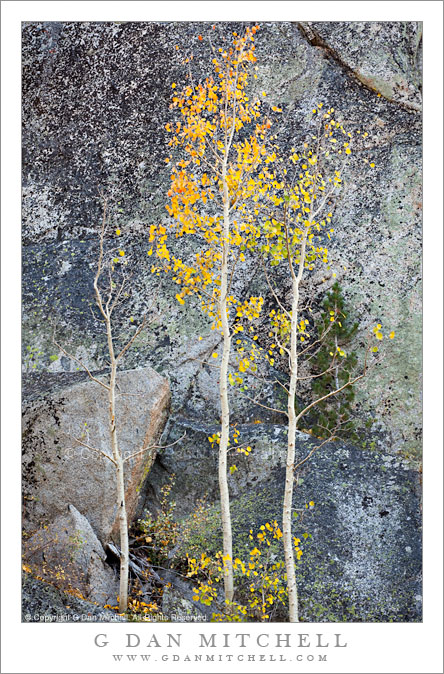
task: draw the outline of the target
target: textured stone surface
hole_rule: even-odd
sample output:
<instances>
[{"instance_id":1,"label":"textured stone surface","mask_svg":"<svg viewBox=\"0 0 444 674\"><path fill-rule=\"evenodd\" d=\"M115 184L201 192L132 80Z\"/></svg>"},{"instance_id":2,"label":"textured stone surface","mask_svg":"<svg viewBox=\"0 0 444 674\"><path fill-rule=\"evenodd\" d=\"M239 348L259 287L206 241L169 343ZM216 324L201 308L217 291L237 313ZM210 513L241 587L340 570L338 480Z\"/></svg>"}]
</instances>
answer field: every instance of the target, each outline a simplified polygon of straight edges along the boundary
<instances>
[{"instance_id":1,"label":"textured stone surface","mask_svg":"<svg viewBox=\"0 0 444 674\"><path fill-rule=\"evenodd\" d=\"M37 580L28 574L24 574L22 589L22 622L102 622L126 622L124 618L113 612L90 602L78 598L70 594L62 592L51 584Z\"/></svg>"},{"instance_id":2,"label":"textured stone surface","mask_svg":"<svg viewBox=\"0 0 444 674\"><path fill-rule=\"evenodd\" d=\"M422 38L422 22L337 22L303 22L298 25L312 45L321 47L343 66L347 68L361 83L390 101L403 105L407 109L420 111L422 106L422 56L420 47Z\"/></svg>"},{"instance_id":3,"label":"textured stone surface","mask_svg":"<svg viewBox=\"0 0 444 674\"><path fill-rule=\"evenodd\" d=\"M408 461L388 454L381 440L370 449L359 448L340 443L329 443L314 453L311 458L298 472L298 484L295 488L293 506L298 515L294 522L294 534L301 539L304 552L297 569L302 620L318 622L371 621L421 621L421 520L419 508L420 486L417 473L409 468ZM253 448L249 458L234 454L229 463L236 463L238 470L229 478L234 539L234 554L242 557L252 548L247 536L250 529L256 531L267 521L281 521L286 449L286 429L279 425L260 424L253 426L240 426L239 442L248 441ZM176 501L179 516L193 511L201 498L206 494L209 506L217 502L217 451L211 448L207 438L217 428L193 426L179 419L171 429L170 440L187 431L187 438L182 444L159 454L148 479L148 498L151 509L156 506L161 485L174 473L177 478L170 497ZM214 515L206 535L206 552L213 555L221 546L218 507L213 505ZM310 452L316 440L301 433L297 437L296 456L299 461ZM307 533L311 536L305 541L302 533ZM306 507L313 500L314 508Z\"/></svg>"},{"instance_id":4,"label":"textured stone surface","mask_svg":"<svg viewBox=\"0 0 444 674\"><path fill-rule=\"evenodd\" d=\"M190 586L174 577L173 582L176 587L172 584L164 589L162 600L162 613L170 622L205 622L211 618L211 614L209 611L203 612L205 606L192 600L193 593Z\"/></svg>"},{"instance_id":5,"label":"textured stone surface","mask_svg":"<svg viewBox=\"0 0 444 674\"><path fill-rule=\"evenodd\" d=\"M421 25L415 22L267 22L257 34L257 89L267 91L266 100L284 109L276 128L280 147L299 146L306 138L313 105L322 100L351 131L366 130L369 134L352 156L346 175L346 188L334 209L335 234L329 247L330 266L303 280L302 303L310 298L315 315L336 276L343 288L351 319L360 324L351 349L362 353L368 329L378 322L396 335L381 366L371 371L357 389L355 412L361 424L362 447L328 446L306 469L294 505L317 502L306 527L313 536L298 571L302 588L301 607L305 620L419 620L420 517L418 507L418 475L408 470L400 455L418 458L421 447L421 141ZM151 223L166 222L165 204L170 175L164 162L172 82L185 83L184 55L193 52L194 79L207 76L210 52L207 35L216 43L243 29L238 23L217 23L214 31L205 23L140 22L106 23L36 23L23 25L23 334L24 368L37 412L42 389L53 390L54 379L79 378L71 361L58 355L51 341L52 323L56 321L59 339L92 369L106 368L106 336L92 318L92 280L97 260L97 228L102 218L96 190L105 186L115 203L110 224L123 232L120 241L133 274L131 293L118 320L122 339L129 339L149 302L157 319L125 356L125 369L150 366L170 380L173 412L168 440L176 440L187 430L185 441L157 456L144 494L145 504L155 507L165 473L175 472L179 512L188 513L206 489L211 503L217 502L216 455L206 437L218 429L217 371L211 356L220 341L194 303L181 308L174 299L176 290L166 279L151 274L146 231ZM232 419L254 450L249 459L237 457L238 471L230 479L237 540L242 542L246 528L263 517L280 517L285 432L279 415L231 393ZM257 265L247 262L236 270L236 293L243 299L252 294L265 294L264 314L274 306ZM39 448L49 442L43 427L53 428L60 413L47 403L41 427L37 413L28 425L40 429L37 436L27 433L38 456L31 479L43 484ZM250 393L272 407L283 407L280 385L267 384L262 388L249 379ZM277 357L273 376L285 381L288 364ZM192 243L173 242L182 257L193 254ZM267 346L268 326L261 320L258 331L260 345ZM275 283L284 298L289 283L279 273ZM41 516L39 503L26 501L26 508ZM97 481L97 500L101 499L106 486ZM311 441L300 435L299 450ZM363 159L376 162L371 173Z\"/></svg>"},{"instance_id":6,"label":"textured stone surface","mask_svg":"<svg viewBox=\"0 0 444 674\"><path fill-rule=\"evenodd\" d=\"M88 521L74 506L69 505L67 514L57 517L50 525L36 533L24 542L24 557L35 575L39 575L62 589L69 587L80 592L84 598L102 605L108 604L115 605L119 591L119 582L117 576L111 567L106 564L106 553Z\"/></svg>"},{"instance_id":7,"label":"textured stone surface","mask_svg":"<svg viewBox=\"0 0 444 674\"><path fill-rule=\"evenodd\" d=\"M102 544L118 533L115 499L115 468L107 459L75 443L74 437L82 438L85 443L109 453L106 390L88 378L84 382L43 393L24 404L23 415L23 485L24 507L23 523L25 531L32 532L51 522L56 516L65 514L68 504L74 505L88 520ZM155 445L163 429L168 413L170 396L168 382L150 368L118 373L117 419L120 447L124 456L130 455L141 447ZM126 496L129 521L135 516L141 487L155 457L156 450L152 449L126 463Z\"/></svg>"},{"instance_id":8,"label":"textured stone surface","mask_svg":"<svg viewBox=\"0 0 444 674\"><path fill-rule=\"evenodd\" d=\"M96 198L98 188L106 186L117 202L112 222L122 230L122 244L133 262L134 288L128 312L143 313L147 298L154 297L160 320L139 342L136 350L127 356L125 367L150 365L171 378L173 408L195 418L218 416L218 405L212 394L211 366L202 367L217 341L196 306L178 307L167 281L151 277L145 231L151 223L164 220L169 177L165 162L165 132L172 82L183 83L187 72L181 59L192 50L196 80L207 73L209 60L208 23L41 23L23 24L24 153L23 157L24 309L23 345L26 369L64 371L74 368L65 358L50 360L55 356L48 319L56 320L60 331L92 367L102 368L105 357L105 336L97 330L89 310L97 247L95 232L100 219L100 205ZM353 348L364 344L367 329L379 321L387 331L397 332L383 367L361 382L357 412L385 432L392 448L416 456L420 450L421 214L421 25L414 22L309 22L303 23L263 23L257 37L257 87L267 92L267 100L281 106L284 111L276 127L282 147L300 143L305 137L313 103L321 100L334 107L348 129L368 131L369 135L353 157L347 174L348 188L334 210L336 232L330 248L331 270L323 270L304 283L304 297L311 296L316 309L333 281L332 272L342 284L352 317L361 324ZM243 298L252 288L267 293L256 267L247 265L239 269L238 291ZM211 35L214 42L228 38L232 30L243 30L240 24L218 23ZM251 418L251 406L238 405L238 423ZM363 158L375 160L375 171L363 170ZM121 321L124 332L130 334L126 315ZM196 343L198 333L206 338L203 344Z\"/></svg>"}]
</instances>

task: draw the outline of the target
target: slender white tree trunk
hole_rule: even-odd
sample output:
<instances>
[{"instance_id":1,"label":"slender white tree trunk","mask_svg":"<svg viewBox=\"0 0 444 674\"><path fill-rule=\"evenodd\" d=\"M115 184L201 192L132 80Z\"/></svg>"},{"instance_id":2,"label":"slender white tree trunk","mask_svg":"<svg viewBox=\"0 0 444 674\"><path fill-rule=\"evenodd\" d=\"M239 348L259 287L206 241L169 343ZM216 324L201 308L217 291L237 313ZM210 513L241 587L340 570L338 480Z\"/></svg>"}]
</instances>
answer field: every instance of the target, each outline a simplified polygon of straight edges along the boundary
<instances>
[{"instance_id":1,"label":"slender white tree trunk","mask_svg":"<svg viewBox=\"0 0 444 674\"><path fill-rule=\"evenodd\" d=\"M234 594L233 568L232 561L232 533L227 471L227 457L229 437L230 418L228 398L228 371L231 343L227 305L228 274L229 240L230 231L228 187L226 179L226 160L222 167L223 190L223 242L219 307L221 319L223 339L223 345L220 372L219 388L221 407L221 434L219 448L219 456L218 471L221 506L221 510L223 541L224 571L224 581L225 599L232 602Z\"/></svg>"},{"instance_id":2,"label":"slender white tree trunk","mask_svg":"<svg viewBox=\"0 0 444 674\"><path fill-rule=\"evenodd\" d=\"M118 461L116 469L117 487L117 496L119 507L118 513L121 551L120 560L120 577L119 600L119 611L124 613L127 609L128 603L129 550L128 531L128 525L125 500L124 475L123 464L121 457Z\"/></svg>"},{"instance_id":3,"label":"slender white tree trunk","mask_svg":"<svg viewBox=\"0 0 444 674\"><path fill-rule=\"evenodd\" d=\"M298 355L297 350L298 326L299 287L304 268L307 232L304 231L298 273L292 277L291 331L290 336L290 376L287 413L288 417L288 438L283 513L283 539L289 607L289 622L299 622L298 605L298 595L295 570L293 538L292 533L292 506L294 479L295 449L297 421L295 407L296 390L298 373Z\"/></svg>"},{"instance_id":4,"label":"slender white tree trunk","mask_svg":"<svg viewBox=\"0 0 444 674\"><path fill-rule=\"evenodd\" d=\"M123 459L119 448L116 427L116 416L115 395L117 368L113 345L110 320L106 320L107 326L108 345L111 364L110 384L109 393L109 414L110 434L112 454L116 467L116 498L119 526L121 555L120 556L120 577L119 600L119 610L121 613L126 612L128 605L129 549L128 526L125 498L124 471Z\"/></svg>"},{"instance_id":5,"label":"slender white tree trunk","mask_svg":"<svg viewBox=\"0 0 444 674\"><path fill-rule=\"evenodd\" d=\"M295 570L292 530L292 506L294 475L296 427L296 419L295 402L298 366L297 353L297 313L299 297L299 283L294 278L292 290L292 309L290 355L290 376L287 414L288 412L288 437L284 499L283 510L283 538L285 562L287 577L287 584L289 607L289 622L298 622L298 597Z\"/></svg>"}]
</instances>

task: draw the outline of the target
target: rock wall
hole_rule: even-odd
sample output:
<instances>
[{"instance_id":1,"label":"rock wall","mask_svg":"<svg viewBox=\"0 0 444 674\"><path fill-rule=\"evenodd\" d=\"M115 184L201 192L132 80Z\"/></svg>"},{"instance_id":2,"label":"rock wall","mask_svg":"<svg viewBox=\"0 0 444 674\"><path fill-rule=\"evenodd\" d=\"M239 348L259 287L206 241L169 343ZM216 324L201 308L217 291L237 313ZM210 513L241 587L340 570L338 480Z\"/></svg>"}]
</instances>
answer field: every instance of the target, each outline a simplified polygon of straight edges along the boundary
<instances>
[{"instance_id":1,"label":"rock wall","mask_svg":"<svg viewBox=\"0 0 444 674\"><path fill-rule=\"evenodd\" d=\"M165 201L170 176L164 160L171 82L185 82L184 56L192 52L196 78L207 73L209 59L208 24L152 22L88 23L41 23L23 25L23 248L24 347L25 369L65 371L73 367L66 359L55 359L48 322L50 316L92 367L103 367L105 339L97 330L88 307L92 294L92 276L97 254L97 227L101 217L97 194L99 188L110 190L118 203L113 220L135 271L132 311L139 317L148 297L153 297L161 320L127 360L126 367L150 365L171 378L174 410L191 400L197 416L217 413L217 405L207 406L205 369L190 357L207 361L216 341L195 306L179 307L167 282L152 277L146 254L148 225L166 220ZM304 138L313 104L321 100L334 107L347 128L369 132L362 150L351 160L347 191L335 209L335 236L330 250L331 268L306 281L305 292L320 302L333 281L333 272L344 288L353 318L360 324L356 345L360 344L367 329L377 321L397 334L383 367L366 378L360 389L358 412L384 430L393 449L417 456L420 450L421 424L421 113L421 25L414 23L343 22L263 23L257 37L258 87L267 92L267 100L284 108L277 129L282 144L296 144ZM265 294L267 290L249 265L240 270L238 292L246 294L255 282ZM228 40L233 30L243 30L240 24L218 23L211 36L214 42ZM374 172L363 171L362 158L374 159ZM204 344L196 344L197 334L206 337Z\"/></svg>"},{"instance_id":2,"label":"rock wall","mask_svg":"<svg viewBox=\"0 0 444 674\"><path fill-rule=\"evenodd\" d=\"M354 412L361 421L361 447L333 446L309 470L297 499L313 499L318 503L311 525L316 544L304 558L312 561L316 574L302 564L299 574L307 589L304 612L312 620L420 620L418 475L401 462L406 458L419 458L421 445L421 53L422 25L414 22L283 22L262 24L256 40L258 61L256 87L267 92L267 101L284 109L276 128L281 147L296 146L305 139L312 108L319 100L332 107L350 131L365 130L369 134L349 163L346 188L334 212L335 235L329 248L330 266L305 280L301 293L318 308L335 279L341 282L352 319L360 325L351 349L362 350L368 328L378 322L397 333L384 362L360 383ZM211 479L215 458L206 437L216 428L220 413L212 354L220 341L194 303L181 308L174 298L176 290L166 278L152 275L146 233L152 223L166 222L165 200L170 178L165 161L171 84L185 82L184 57L192 53L195 78L206 76L210 59L208 32L214 42L229 40L232 31L243 31L239 23L179 23L163 22L57 23L36 22L23 24L23 367L39 396L46 377L76 377L74 364L56 351L51 338L54 323L59 337L92 370L106 369L106 338L93 316L93 276L96 269L101 208L97 190L105 188L115 201L111 224L123 232L119 240L133 274L130 292L115 328L124 340L131 337L148 304L153 321L125 357L125 370L151 367L170 381L172 399L168 438L177 440L186 428L188 435L183 444L157 456L144 497L146 506L155 509L160 484L171 470L181 475L177 488L178 506L183 514L191 511L205 480L212 500L217 501L217 490ZM256 445L250 461L230 484L241 517L245 489L257 495L258 508L250 512L278 517L285 418L232 393L232 419ZM267 310L273 303L257 267L248 261L237 270L236 291L240 297L263 293ZM256 387L254 380L247 380L255 394L273 407L282 405L280 386ZM286 377L285 362L277 360L273 374L280 380ZM268 329L263 320L257 333L265 346ZM192 252L190 242L180 241L181 256ZM302 452L310 440L301 435L297 451ZM375 169L364 169L363 158L374 160ZM285 279L276 279L282 295L286 293ZM322 596L331 591L333 597L324 605ZM32 422L34 434L44 420ZM343 587L344 604L336 597Z\"/></svg>"},{"instance_id":3,"label":"rock wall","mask_svg":"<svg viewBox=\"0 0 444 674\"><path fill-rule=\"evenodd\" d=\"M297 566L302 622L408 622L421 620L422 602L421 571L421 539L420 490L417 473L410 468L407 460L395 457L382 446L371 449L357 448L341 442L329 443L314 453L309 461L299 469L293 503L294 512L299 516L293 521L293 532L302 542L303 555ZM239 425L239 444L249 443L253 449L248 457L231 452L228 465L235 464L238 468L229 478L235 557L245 558L252 546L248 537L250 529L256 534L265 522L281 521L286 451L286 433L281 425L271 424ZM206 496L208 504L218 503L217 448L209 445L207 438L218 430L216 426L200 425L178 418L170 433L169 442L187 432L185 440L176 447L161 451L148 478L147 502L152 510L159 502L160 488L174 474L177 478L170 497L176 504L179 517L196 511L199 501ZM216 504L206 530L206 554L211 555L221 548L220 513ZM297 462L303 459L319 442L304 433L298 433L296 445Z\"/></svg>"},{"instance_id":4,"label":"rock wall","mask_svg":"<svg viewBox=\"0 0 444 674\"><path fill-rule=\"evenodd\" d=\"M25 573L23 581L22 598L22 622L29 622L106 622L110 623L117 622L126 622L124 618L112 611L64 592L52 585L38 580Z\"/></svg>"}]
</instances>

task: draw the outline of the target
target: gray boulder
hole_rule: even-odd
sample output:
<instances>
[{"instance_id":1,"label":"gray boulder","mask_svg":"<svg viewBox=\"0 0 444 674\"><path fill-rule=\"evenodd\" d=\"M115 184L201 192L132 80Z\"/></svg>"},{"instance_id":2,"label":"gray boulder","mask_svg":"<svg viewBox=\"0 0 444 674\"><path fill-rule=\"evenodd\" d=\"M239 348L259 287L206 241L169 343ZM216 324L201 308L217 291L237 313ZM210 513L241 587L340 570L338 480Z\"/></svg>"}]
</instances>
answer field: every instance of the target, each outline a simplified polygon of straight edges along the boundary
<instances>
[{"instance_id":1,"label":"gray boulder","mask_svg":"<svg viewBox=\"0 0 444 674\"><path fill-rule=\"evenodd\" d=\"M116 605L119 588L118 577L111 567L106 564L106 553L88 521L74 506L69 505L67 514L56 518L49 526L37 532L24 543L24 558L34 575L40 576L60 588L75 591L84 598L103 606L107 604Z\"/></svg>"},{"instance_id":2,"label":"gray boulder","mask_svg":"<svg viewBox=\"0 0 444 674\"><path fill-rule=\"evenodd\" d=\"M58 516L65 515L69 503L86 517L102 545L114 537L118 542L117 510L115 502L115 470L113 464L101 455L75 443L76 438L109 454L109 449L106 390L98 384L89 380L74 384L68 375L52 375L33 381L23 407L23 492L24 502L23 525L25 531L30 534L51 522ZM136 516L141 489L156 455L156 447L168 416L170 395L168 382L149 367L139 370L120 372L117 378L117 424L120 447L124 456L130 456L142 447L154 447L127 462L125 480L128 517L130 522ZM23 393L27 394L26 381Z\"/></svg>"},{"instance_id":3,"label":"gray boulder","mask_svg":"<svg viewBox=\"0 0 444 674\"><path fill-rule=\"evenodd\" d=\"M53 585L39 580L25 572L23 576L22 591L22 622L31 622L59 623L84 622L125 622L125 618L110 610L62 591Z\"/></svg>"},{"instance_id":4,"label":"gray boulder","mask_svg":"<svg viewBox=\"0 0 444 674\"><path fill-rule=\"evenodd\" d=\"M171 622L207 622L211 617L211 611L204 611L202 604L192 600L193 593L190 585L183 583L174 578L174 582L166 586L163 592L162 603L162 614Z\"/></svg>"}]
</instances>

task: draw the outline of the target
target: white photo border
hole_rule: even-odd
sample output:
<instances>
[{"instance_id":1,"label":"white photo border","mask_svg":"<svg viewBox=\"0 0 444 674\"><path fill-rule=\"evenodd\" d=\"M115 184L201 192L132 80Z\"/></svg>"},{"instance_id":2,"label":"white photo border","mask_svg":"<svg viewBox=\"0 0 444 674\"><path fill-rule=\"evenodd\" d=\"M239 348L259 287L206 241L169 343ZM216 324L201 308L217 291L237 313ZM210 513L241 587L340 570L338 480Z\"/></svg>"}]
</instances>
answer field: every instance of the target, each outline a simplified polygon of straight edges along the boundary
<instances>
[{"instance_id":1,"label":"white photo border","mask_svg":"<svg viewBox=\"0 0 444 674\"><path fill-rule=\"evenodd\" d=\"M442 183L442 84L443 6L440 1L404 2L260 2L80 2L18 2L2 1L2 247L1 251L2 299L2 525L2 631L4 672L197 672L254 672L429 673L442 672L442 270ZM298 624L297 631L288 624L199 625L183 624L49 624L21 623L20 600L20 554L21 538L20 515L20 429L21 409L20 390L21 250L20 246L21 138L20 119L21 21L105 21L118 19L140 21L216 21L239 20L278 21L299 20L346 21L424 21L424 259L425 279L423 301L424 329L424 622L412 624ZM316 654L316 648L278 648L275 643L277 633L295 635L308 633L313 645L319 632L333 645L338 634L347 647L329 648L327 662L294 660L297 651ZM112 653L125 653L126 633L138 634L145 645L154 633L162 644L161 648L144 648L143 652L152 654L151 661L131 663L113 660ZM270 634L270 647L241 648L233 635L248 632L254 642L258 634ZM229 635L230 646L200 647L200 634ZM189 662L183 659L187 654L215 654L215 662ZM181 636L181 649L165 646L168 633ZM254 661L237 657L249 654L274 656L276 660ZM93 641L97 634L106 634L107 647L96 646ZM280 661L278 656L292 654L293 660ZM232 654L231 662L216 657Z\"/></svg>"}]
</instances>

